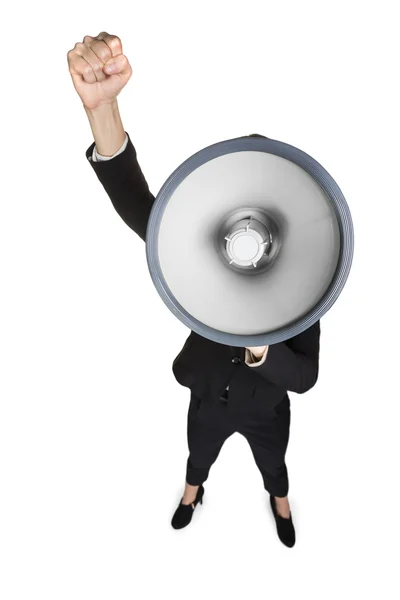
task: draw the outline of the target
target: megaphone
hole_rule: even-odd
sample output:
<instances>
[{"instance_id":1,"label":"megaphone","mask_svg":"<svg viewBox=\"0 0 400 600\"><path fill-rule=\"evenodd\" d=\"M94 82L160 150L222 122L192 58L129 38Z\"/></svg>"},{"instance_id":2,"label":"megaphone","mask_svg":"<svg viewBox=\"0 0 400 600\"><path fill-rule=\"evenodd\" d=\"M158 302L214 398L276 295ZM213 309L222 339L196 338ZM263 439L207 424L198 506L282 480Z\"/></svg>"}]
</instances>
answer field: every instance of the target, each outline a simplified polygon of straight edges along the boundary
<instances>
[{"instance_id":1,"label":"megaphone","mask_svg":"<svg viewBox=\"0 0 400 600\"><path fill-rule=\"evenodd\" d=\"M354 248L354 230L349 207L338 185L322 165L302 150L283 142L255 134L216 143L199 151L183 162L168 178L162 186L153 204L146 230L146 260L153 283L163 302L181 322L200 335L218 343L240 347L262 346L282 342L303 332L321 318L334 304L346 283L351 267Z\"/></svg>"}]
</instances>

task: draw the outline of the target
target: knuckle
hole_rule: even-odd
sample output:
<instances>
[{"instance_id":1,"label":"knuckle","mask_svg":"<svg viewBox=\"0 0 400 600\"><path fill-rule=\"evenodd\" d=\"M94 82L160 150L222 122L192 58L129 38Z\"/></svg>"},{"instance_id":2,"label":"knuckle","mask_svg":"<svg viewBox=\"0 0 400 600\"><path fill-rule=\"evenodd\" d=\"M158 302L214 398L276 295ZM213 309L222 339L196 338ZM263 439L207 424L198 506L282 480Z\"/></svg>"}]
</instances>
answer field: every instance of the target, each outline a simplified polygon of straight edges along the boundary
<instances>
[{"instance_id":1,"label":"knuckle","mask_svg":"<svg viewBox=\"0 0 400 600\"><path fill-rule=\"evenodd\" d=\"M121 40L118 36L114 35L113 35L111 36L110 37L110 43L112 47L119 47L121 44Z\"/></svg>"},{"instance_id":2,"label":"knuckle","mask_svg":"<svg viewBox=\"0 0 400 600\"><path fill-rule=\"evenodd\" d=\"M80 49L81 51L84 47L84 44L81 42L77 42L74 47L76 49Z\"/></svg>"},{"instance_id":3,"label":"knuckle","mask_svg":"<svg viewBox=\"0 0 400 600\"><path fill-rule=\"evenodd\" d=\"M89 43L93 40L93 37L88 35L86 35L85 37L84 35L83 42L84 44Z\"/></svg>"},{"instance_id":4,"label":"knuckle","mask_svg":"<svg viewBox=\"0 0 400 600\"><path fill-rule=\"evenodd\" d=\"M70 50L67 54L67 63L70 69L77 69L79 64L80 55L74 50Z\"/></svg>"}]
</instances>

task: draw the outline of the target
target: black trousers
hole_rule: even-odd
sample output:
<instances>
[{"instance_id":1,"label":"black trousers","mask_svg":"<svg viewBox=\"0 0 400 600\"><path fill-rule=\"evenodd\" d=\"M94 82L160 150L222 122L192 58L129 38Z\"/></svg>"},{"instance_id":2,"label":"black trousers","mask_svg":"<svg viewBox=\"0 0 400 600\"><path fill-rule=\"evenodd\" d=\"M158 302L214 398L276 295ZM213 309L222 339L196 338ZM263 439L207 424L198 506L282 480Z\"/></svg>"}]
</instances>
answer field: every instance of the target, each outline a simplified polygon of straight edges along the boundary
<instances>
[{"instance_id":1,"label":"black trousers","mask_svg":"<svg viewBox=\"0 0 400 600\"><path fill-rule=\"evenodd\" d=\"M208 477L210 468L217 458L224 442L235 432L242 434L247 440L263 479L265 489L273 496L283 497L288 494L289 486L285 455L289 439L290 419L290 401L287 394L277 406L271 409L254 397L244 397L233 404L228 397L228 402L220 400L211 404L191 393L187 425L189 456L187 462L186 481L191 485L201 485Z\"/></svg>"}]
</instances>

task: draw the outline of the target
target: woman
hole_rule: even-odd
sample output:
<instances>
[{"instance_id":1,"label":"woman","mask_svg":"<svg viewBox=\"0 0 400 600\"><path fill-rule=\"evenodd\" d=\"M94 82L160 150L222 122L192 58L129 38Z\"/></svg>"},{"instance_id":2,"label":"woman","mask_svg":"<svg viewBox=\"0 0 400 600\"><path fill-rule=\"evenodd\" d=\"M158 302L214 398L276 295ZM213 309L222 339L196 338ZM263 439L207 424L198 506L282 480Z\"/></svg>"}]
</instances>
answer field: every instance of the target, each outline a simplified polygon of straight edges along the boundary
<instances>
[{"instance_id":1,"label":"woman","mask_svg":"<svg viewBox=\"0 0 400 600\"><path fill-rule=\"evenodd\" d=\"M280 540L289 548L295 544L295 532L288 500L288 478L285 457L289 437L290 417L290 403L287 391L303 393L315 385L318 374L320 326L319 321L303 333L282 343L262 347L242 348L228 346L211 341L192 331L173 364L173 371L177 381L191 391L187 430L189 450L186 473L186 484L182 498L172 518L172 526L177 529L189 525L198 502L202 502L204 491L203 484L225 440L235 432L241 433L248 441L268 492ZM130 79L132 71L128 59L123 55L121 40L102 31L97 37L87 36L68 53L69 71L88 117L95 142L86 150L86 156L118 213L128 226L145 241L147 223L154 200L138 163L135 148L123 127L117 104L117 95Z\"/></svg>"}]
</instances>

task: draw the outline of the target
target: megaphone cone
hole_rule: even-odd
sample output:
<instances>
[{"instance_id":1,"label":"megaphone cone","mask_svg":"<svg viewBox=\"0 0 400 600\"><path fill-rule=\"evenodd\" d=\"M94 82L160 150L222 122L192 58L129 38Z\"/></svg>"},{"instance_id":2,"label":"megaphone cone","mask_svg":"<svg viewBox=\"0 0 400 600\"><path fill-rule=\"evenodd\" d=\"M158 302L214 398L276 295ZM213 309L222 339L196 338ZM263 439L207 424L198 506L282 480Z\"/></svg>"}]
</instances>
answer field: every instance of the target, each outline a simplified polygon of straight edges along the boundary
<instances>
[{"instance_id":1,"label":"megaphone cone","mask_svg":"<svg viewBox=\"0 0 400 600\"><path fill-rule=\"evenodd\" d=\"M156 289L168 308L189 328L210 340L233 346L257 346L277 343L295 336L311 326L331 308L344 287L351 267L354 244L354 233L350 211L342 192L330 174L311 156L291 145L255 134L216 143L201 150L182 163L170 176L161 188L153 205L146 231L146 255L149 271Z\"/></svg>"}]
</instances>

